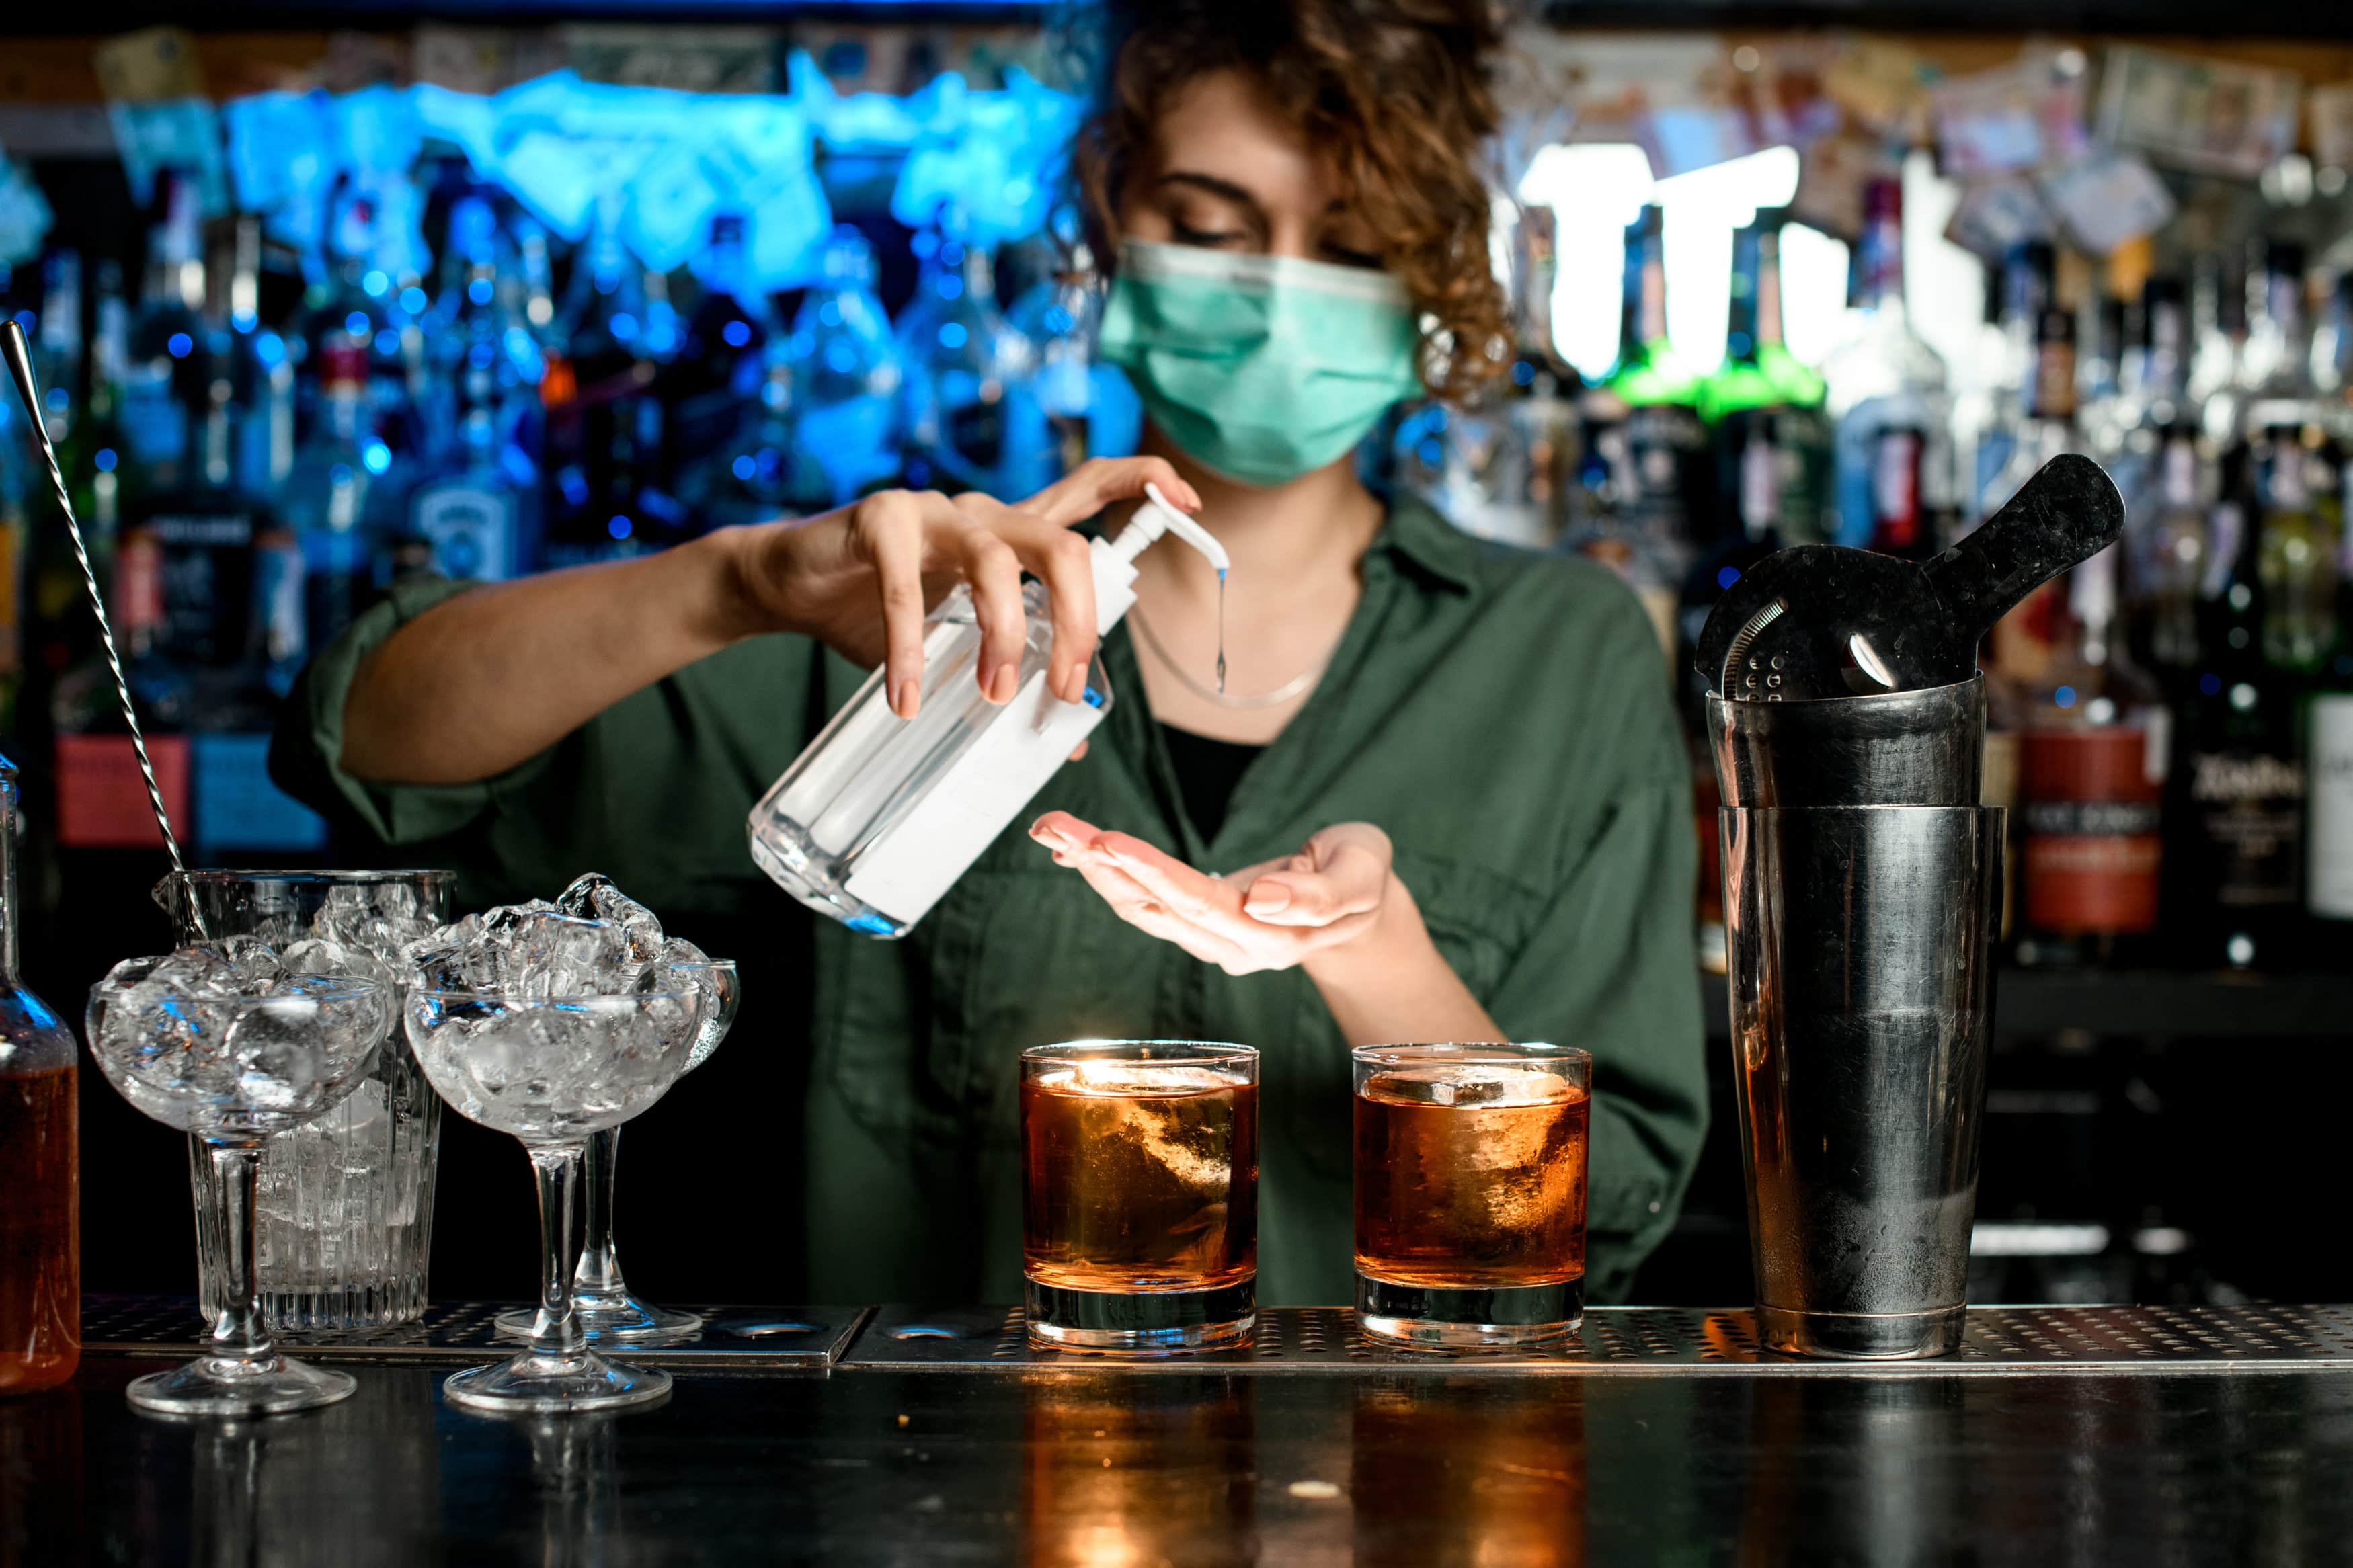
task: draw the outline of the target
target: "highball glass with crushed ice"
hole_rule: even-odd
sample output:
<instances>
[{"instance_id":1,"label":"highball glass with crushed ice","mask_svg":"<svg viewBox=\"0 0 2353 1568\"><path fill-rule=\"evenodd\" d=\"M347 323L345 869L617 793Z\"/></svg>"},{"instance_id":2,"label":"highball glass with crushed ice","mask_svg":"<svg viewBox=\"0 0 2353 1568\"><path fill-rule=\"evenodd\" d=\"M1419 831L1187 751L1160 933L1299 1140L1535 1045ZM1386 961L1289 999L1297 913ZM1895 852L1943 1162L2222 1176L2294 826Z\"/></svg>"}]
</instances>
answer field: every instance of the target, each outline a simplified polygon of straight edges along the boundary
<instances>
[{"instance_id":1,"label":"highball glass with crushed ice","mask_svg":"<svg viewBox=\"0 0 2353 1568\"><path fill-rule=\"evenodd\" d=\"M1091 1041L1032 1047L1021 1056L1020 1121L1024 1174L1024 1267L1029 1334L1042 1347L1149 1355L1223 1347L1247 1339L1255 1322L1258 1052L1246 1047L1177 1041Z\"/></svg>"},{"instance_id":2,"label":"highball glass with crushed ice","mask_svg":"<svg viewBox=\"0 0 2353 1568\"><path fill-rule=\"evenodd\" d=\"M1352 1052L1355 1085L1355 1218L1357 1317L1366 1333L1407 1343L1453 1349L1544 1343L1577 1330L1582 1316L1590 1057L1579 1049L1531 1045L1368 1045Z\"/></svg>"}]
</instances>

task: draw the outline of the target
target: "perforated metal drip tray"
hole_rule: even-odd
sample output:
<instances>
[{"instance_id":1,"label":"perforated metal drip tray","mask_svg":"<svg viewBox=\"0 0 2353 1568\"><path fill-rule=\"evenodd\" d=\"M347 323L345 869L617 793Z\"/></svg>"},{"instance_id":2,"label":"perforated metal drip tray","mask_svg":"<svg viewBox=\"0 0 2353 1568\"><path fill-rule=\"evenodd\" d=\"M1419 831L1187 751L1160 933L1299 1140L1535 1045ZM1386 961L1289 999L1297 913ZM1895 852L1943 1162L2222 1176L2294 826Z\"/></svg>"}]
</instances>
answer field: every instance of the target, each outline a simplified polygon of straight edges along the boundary
<instances>
[{"instance_id":1,"label":"perforated metal drip tray","mask_svg":"<svg viewBox=\"0 0 2353 1568\"><path fill-rule=\"evenodd\" d=\"M1747 1309L1588 1308L1580 1334L1556 1350L1461 1354L1405 1351L1366 1338L1345 1308L1261 1309L1250 1347L1205 1354L1133 1361L1031 1347L1020 1309L975 1308L933 1310L881 1307L839 1364L844 1370L1033 1371L1040 1368L1310 1374L1421 1370L1445 1373L1715 1373L1901 1375L2051 1373L2074 1369L2167 1373L2267 1370L2353 1370L2353 1306L2262 1306L2202 1308L2082 1307L1989 1307L1971 1310L1963 1347L1954 1355L1926 1361L1848 1362L1786 1358L1760 1350Z\"/></svg>"},{"instance_id":2,"label":"perforated metal drip tray","mask_svg":"<svg viewBox=\"0 0 2353 1568\"><path fill-rule=\"evenodd\" d=\"M871 1310L854 1307L680 1307L705 1319L702 1338L691 1343L657 1347L629 1345L624 1353L629 1362L677 1370L825 1369L838 1361ZM493 1320L517 1302L433 1302L417 1325L372 1336L322 1340L282 1335L308 1361L322 1363L467 1363L513 1352L521 1342L500 1336ZM199 1354L208 1331L192 1299L91 1295L83 1299L84 1352L173 1356Z\"/></svg>"}]
</instances>

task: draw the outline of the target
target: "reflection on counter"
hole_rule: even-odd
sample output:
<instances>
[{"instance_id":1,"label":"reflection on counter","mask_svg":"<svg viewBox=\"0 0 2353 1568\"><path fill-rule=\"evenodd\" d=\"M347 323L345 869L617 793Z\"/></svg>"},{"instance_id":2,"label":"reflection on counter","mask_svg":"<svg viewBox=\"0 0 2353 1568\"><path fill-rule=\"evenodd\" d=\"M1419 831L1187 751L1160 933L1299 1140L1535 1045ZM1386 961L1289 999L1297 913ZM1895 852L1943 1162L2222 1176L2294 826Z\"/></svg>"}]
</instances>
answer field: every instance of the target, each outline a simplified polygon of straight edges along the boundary
<instances>
[{"instance_id":1,"label":"reflection on counter","mask_svg":"<svg viewBox=\"0 0 2353 1568\"><path fill-rule=\"evenodd\" d=\"M1260 1560L1255 1503L1258 1468L1254 1381L1247 1377L1204 1381L1113 1374L1029 1381L1022 1384L1021 1562L1030 1568L1103 1568L1114 1564L1193 1563L1247 1564Z\"/></svg>"},{"instance_id":2,"label":"reflection on counter","mask_svg":"<svg viewBox=\"0 0 2353 1568\"><path fill-rule=\"evenodd\" d=\"M1583 1383L1562 1379L1430 1378L1365 1378L1356 1383L1351 1426L1351 1489L1354 1511L1354 1561L1369 1568L1441 1568L1453 1563L1486 1568L1575 1568L1585 1562L1586 1458Z\"/></svg>"}]
</instances>

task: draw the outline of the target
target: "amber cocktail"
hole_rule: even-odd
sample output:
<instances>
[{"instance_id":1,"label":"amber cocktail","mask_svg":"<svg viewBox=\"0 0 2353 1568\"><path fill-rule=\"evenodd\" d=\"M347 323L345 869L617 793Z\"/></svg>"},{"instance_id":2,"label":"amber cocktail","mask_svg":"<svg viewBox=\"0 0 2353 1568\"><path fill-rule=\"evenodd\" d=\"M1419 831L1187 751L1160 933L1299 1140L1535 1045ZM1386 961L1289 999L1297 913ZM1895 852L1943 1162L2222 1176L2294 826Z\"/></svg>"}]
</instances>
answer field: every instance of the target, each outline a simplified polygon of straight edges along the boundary
<instances>
[{"instance_id":1,"label":"amber cocktail","mask_svg":"<svg viewBox=\"0 0 2353 1568\"><path fill-rule=\"evenodd\" d=\"M1257 1053L1248 1047L1188 1042L1097 1041L1035 1047L1023 1053L1020 1110L1024 1175L1024 1259L1029 1330L1037 1342L1067 1349L1159 1353L1231 1344L1247 1336L1254 1322L1257 1152Z\"/></svg>"},{"instance_id":2,"label":"amber cocktail","mask_svg":"<svg viewBox=\"0 0 2353 1568\"><path fill-rule=\"evenodd\" d=\"M1524 1344L1557 1339L1581 1322L1590 1058L1584 1051L1540 1045L1404 1045L1358 1047L1354 1053L1356 1310L1366 1332L1410 1342L1449 1347Z\"/></svg>"}]
</instances>

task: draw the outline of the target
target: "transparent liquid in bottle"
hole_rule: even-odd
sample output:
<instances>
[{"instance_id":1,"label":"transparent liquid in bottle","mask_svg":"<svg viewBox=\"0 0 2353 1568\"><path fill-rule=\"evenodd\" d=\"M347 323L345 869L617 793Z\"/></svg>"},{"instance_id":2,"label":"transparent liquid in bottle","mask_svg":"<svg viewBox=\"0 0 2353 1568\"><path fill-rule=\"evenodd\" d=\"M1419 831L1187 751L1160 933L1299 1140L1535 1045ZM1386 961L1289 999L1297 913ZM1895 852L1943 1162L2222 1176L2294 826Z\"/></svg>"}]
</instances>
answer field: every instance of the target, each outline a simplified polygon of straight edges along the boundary
<instances>
[{"instance_id":1,"label":"transparent liquid in bottle","mask_svg":"<svg viewBox=\"0 0 2353 1568\"><path fill-rule=\"evenodd\" d=\"M1050 775L1111 703L1101 665L1092 667L1082 703L1065 703L1045 689L1052 631L1046 590L1033 581L1023 587L1027 623L1016 697L1002 708L986 701L975 674L982 638L969 589L960 585L931 614L926 628L921 703L913 720L902 720L889 708L879 668L754 809L749 822L752 856L769 876L807 904L868 935L902 936Z\"/></svg>"}]
</instances>

